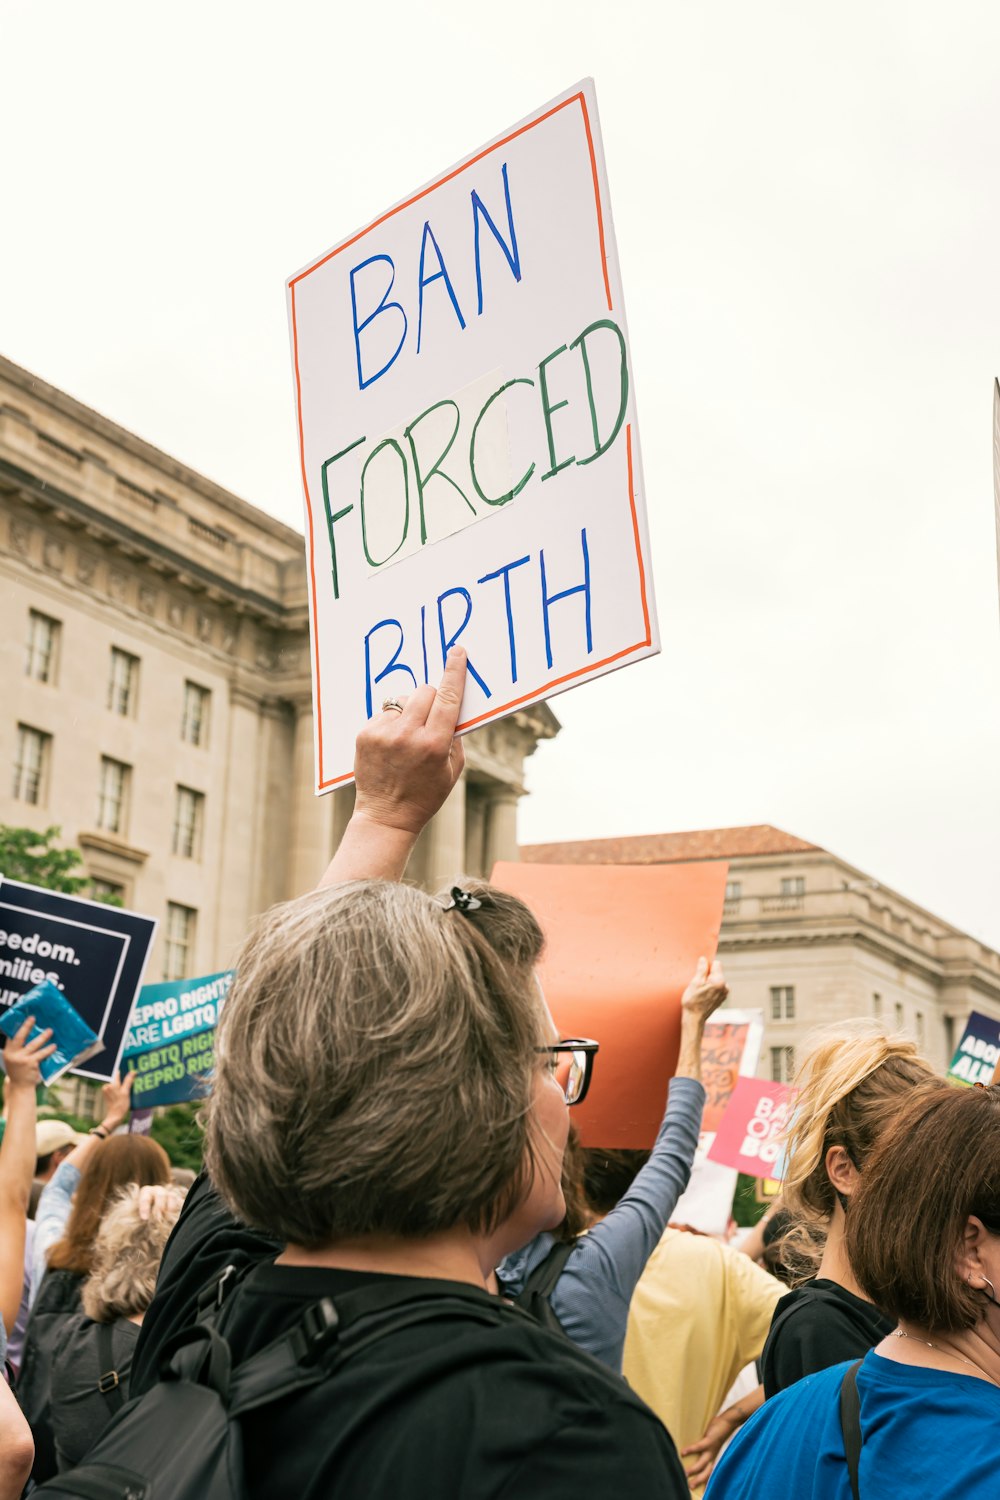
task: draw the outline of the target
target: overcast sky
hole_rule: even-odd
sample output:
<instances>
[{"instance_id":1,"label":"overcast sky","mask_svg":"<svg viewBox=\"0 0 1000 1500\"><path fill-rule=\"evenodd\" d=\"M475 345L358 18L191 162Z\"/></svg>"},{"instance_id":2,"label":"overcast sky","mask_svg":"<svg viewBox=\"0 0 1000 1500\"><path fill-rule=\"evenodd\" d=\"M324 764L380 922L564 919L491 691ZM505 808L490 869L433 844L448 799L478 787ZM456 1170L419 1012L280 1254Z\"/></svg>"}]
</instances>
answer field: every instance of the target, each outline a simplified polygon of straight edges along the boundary
<instances>
[{"instance_id":1,"label":"overcast sky","mask_svg":"<svg viewBox=\"0 0 1000 1500\"><path fill-rule=\"evenodd\" d=\"M284 521L302 529L283 282L305 262L583 76L596 78L631 338L664 654L553 700L564 731L531 761L522 842L769 822L822 845L958 925L1000 947L1000 655L990 447L992 380L1000 368L1000 8L993 3L775 4L510 0L501 9L431 0L364 5L176 3L1 3L0 351Z\"/></svg>"}]
</instances>

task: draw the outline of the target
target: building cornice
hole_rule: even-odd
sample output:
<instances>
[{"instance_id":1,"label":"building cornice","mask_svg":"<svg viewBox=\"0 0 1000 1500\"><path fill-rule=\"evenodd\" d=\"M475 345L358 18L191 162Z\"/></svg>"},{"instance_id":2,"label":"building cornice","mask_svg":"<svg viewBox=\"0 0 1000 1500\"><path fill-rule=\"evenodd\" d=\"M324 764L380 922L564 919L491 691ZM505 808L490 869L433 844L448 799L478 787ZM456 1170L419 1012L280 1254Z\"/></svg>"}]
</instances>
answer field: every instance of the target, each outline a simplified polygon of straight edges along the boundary
<instances>
[{"instance_id":1,"label":"building cornice","mask_svg":"<svg viewBox=\"0 0 1000 1500\"><path fill-rule=\"evenodd\" d=\"M269 516L253 505L81 402L8 359L0 355L0 387L5 384L23 393L27 404L41 403L85 431L130 455L171 483L183 486L241 522L266 533L276 541L292 549L303 547L303 538L296 530Z\"/></svg>"},{"instance_id":2,"label":"building cornice","mask_svg":"<svg viewBox=\"0 0 1000 1500\"><path fill-rule=\"evenodd\" d=\"M173 580L190 593L201 594L218 604L227 604L239 614L246 613L275 629L301 629L307 626L306 604L290 607L209 567L157 536L133 526L61 488L52 485L0 457L0 493L7 492L20 500L40 524L43 514L75 531L83 533L99 546L110 548L128 561L141 562L162 581Z\"/></svg>"}]
</instances>

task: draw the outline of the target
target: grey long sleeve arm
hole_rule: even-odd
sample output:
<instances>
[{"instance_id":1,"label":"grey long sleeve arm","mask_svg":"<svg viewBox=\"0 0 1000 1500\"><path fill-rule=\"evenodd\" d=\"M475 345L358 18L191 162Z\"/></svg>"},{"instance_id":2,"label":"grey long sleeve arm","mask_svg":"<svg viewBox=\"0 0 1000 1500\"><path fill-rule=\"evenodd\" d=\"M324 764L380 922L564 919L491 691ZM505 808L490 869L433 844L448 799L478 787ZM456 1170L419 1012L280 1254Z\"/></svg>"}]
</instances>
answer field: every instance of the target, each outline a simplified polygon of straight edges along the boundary
<instances>
[{"instance_id":1,"label":"grey long sleeve arm","mask_svg":"<svg viewBox=\"0 0 1000 1500\"><path fill-rule=\"evenodd\" d=\"M642 1272L688 1182L699 1136L705 1093L701 1083L684 1077L671 1080L666 1112L650 1158L618 1205L575 1246L549 1300L569 1338L620 1374L630 1300Z\"/></svg>"}]
</instances>

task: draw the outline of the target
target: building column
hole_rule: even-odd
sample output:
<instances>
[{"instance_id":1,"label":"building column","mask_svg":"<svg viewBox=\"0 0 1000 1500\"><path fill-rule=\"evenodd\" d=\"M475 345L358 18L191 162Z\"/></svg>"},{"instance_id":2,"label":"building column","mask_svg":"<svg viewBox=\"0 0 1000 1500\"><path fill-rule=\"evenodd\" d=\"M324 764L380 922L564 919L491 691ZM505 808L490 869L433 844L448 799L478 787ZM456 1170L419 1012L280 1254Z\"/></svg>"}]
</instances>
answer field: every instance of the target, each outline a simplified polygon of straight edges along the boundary
<instances>
[{"instance_id":1,"label":"building column","mask_svg":"<svg viewBox=\"0 0 1000 1500\"><path fill-rule=\"evenodd\" d=\"M234 683L229 694L223 806L215 898L215 930L206 955L203 932L197 935L199 958L208 957L213 968L231 963L234 953L245 936L248 922L259 908L260 864L262 853L262 741L265 729L260 698Z\"/></svg>"},{"instance_id":2,"label":"building column","mask_svg":"<svg viewBox=\"0 0 1000 1500\"><path fill-rule=\"evenodd\" d=\"M430 892L434 893L450 885L465 872L465 814L466 784L463 777L426 831L426 843L423 853L422 867L414 871L411 878L417 878Z\"/></svg>"},{"instance_id":3,"label":"building column","mask_svg":"<svg viewBox=\"0 0 1000 1500\"><path fill-rule=\"evenodd\" d=\"M485 872L488 878L496 861L517 861L519 857L517 838L517 812L519 793L511 788L505 787L488 796L486 801Z\"/></svg>"},{"instance_id":4,"label":"building column","mask_svg":"<svg viewBox=\"0 0 1000 1500\"><path fill-rule=\"evenodd\" d=\"M334 796L331 792L318 797L314 791L314 718L311 696L296 696L293 702L296 715L291 770L291 795L288 855L287 899L304 894L316 886L330 860L333 840Z\"/></svg>"},{"instance_id":5,"label":"building column","mask_svg":"<svg viewBox=\"0 0 1000 1500\"><path fill-rule=\"evenodd\" d=\"M470 875L485 878L488 873L485 860L486 834L486 807L482 784L468 783L466 797L465 858L465 870Z\"/></svg>"}]
</instances>

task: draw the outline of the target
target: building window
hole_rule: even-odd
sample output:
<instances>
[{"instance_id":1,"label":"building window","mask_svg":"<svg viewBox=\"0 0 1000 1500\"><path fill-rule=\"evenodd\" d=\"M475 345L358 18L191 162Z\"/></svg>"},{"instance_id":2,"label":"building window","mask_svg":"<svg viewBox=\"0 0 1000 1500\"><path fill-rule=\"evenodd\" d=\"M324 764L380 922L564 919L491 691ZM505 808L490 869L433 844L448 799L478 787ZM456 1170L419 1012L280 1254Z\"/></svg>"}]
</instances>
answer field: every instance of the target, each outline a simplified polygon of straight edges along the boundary
<instances>
[{"instance_id":1,"label":"building window","mask_svg":"<svg viewBox=\"0 0 1000 1500\"><path fill-rule=\"evenodd\" d=\"M90 883L89 894L91 899L115 906L125 906L125 887L121 884L98 877L93 877Z\"/></svg>"},{"instance_id":2,"label":"building window","mask_svg":"<svg viewBox=\"0 0 1000 1500\"><path fill-rule=\"evenodd\" d=\"M917 1044L921 1049L926 1045L924 1013L919 1011L915 1013L915 1028Z\"/></svg>"},{"instance_id":3,"label":"building window","mask_svg":"<svg viewBox=\"0 0 1000 1500\"><path fill-rule=\"evenodd\" d=\"M204 798L203 794L179 785L176 789L175 810L172 841L172 852L182 858L199 859L201 854L201 841Z\"/></svg>"},{"instance_id":4,"label":"building window","mask_svg":"<svg viewBox=\"0 0 1000 1500\"><path fill-rule=\"evenodd\" d=\"M735 903L740 901L741 897L741 882L738 880L730 880L726 883L724 899L726 903Z\"/></svg>"},{"instance_id":5,"label":"building window","mask_svg":"<svg viewBox=\"0 0 1000 1500\"><path fill-rule=\"evenodd\" d=\"M883 1014L881 993L873 992L872 997L872 1015L874 1019L881 1020Z\"/></svg>"},{"instance_id":6,"label":"building window","mask_svg":"<svg viewBox=\"0 0 1000 1500\"><path fill-rule=\"evenodd\" d=\"M184 683L184 692L181 735L182 740L195 746L206 747L208 742L210 691L190 681Z\"/></svg>"},{"instance_id":7,"label":"building window","mask_svg":"<svg viewBox=\"0 0 1000 1500\"><path fill-rule=\"evenodd\" d=\"M800 898L804 895L805 885L805 880L803 876L781 878L780 887L780 893L783 898Z\"/></svg>"},{"instance_id":8,"label":"building window","mask_svg":"<svg viewBox=\"0 0 1000 1500\"><path fill-rule=\"evenodd\" d=\"M895 1002L894 1009L894 1022L896 1030L902 1030L905 1024L904 1007L901 1002Z\"/></svg>"},{"instance_id":9,"label":"building window","mask_svg":"<svg viewBox=\"0 0 1000 1500\"><path fill-rule=\"evenodd\" d=\"M783 1047L774 1047L770 1048L771 1060L771 1077L773 1082L789 1083L793 1081L795 1068L794 1047L787 1046Z\"/></svg>"},{"instance_id":10,"label":"building window","mask_svg":"<svg viewBox=\"0 0 1000 1500\"><path fill-rule=\"evenodd\" d=\"M795 994L794 987L788 986L784 987L771 987L770 992L772 1021L792 1020L795 1016Z\"/></svg>"},{"instance_id":11,"label":"building window","mask_svg":"<svg viewBox=\"0 0 1000 1500\"><path fill-rule=\"evenodd\" d=\"M196 917L196 910L174 903L168 903L166 914L163 980L177 980L191 977Z\"/></svg>"},{"instance_id":12,"label":"building window","mask_svg":"<svg viewBox=\"0 0 1000 1500\"><path fill-rule=\"evenodd\" d=\"M111 656L107 706L110 711L122 716L134 717L138 690L138 681L139 659L117 648L111 648Z\"/></svg>"},{"instance_id":13,"label":"building window","mask_svg":"<svg viewBox=\"0 0 1000 1500\"><path fill-rule=\"evenodd\" d=\"M55 681L57 662L57 649L60 626L59 622L39 612L30 610L29 619L25 673L28 677L43 683L51 683Z\"/></svg>"},{"instance_id":14,"label":"building window","mask_svg":"<svg viewBox=\"0 0 1000 1500\"><path fill-rule=\"evenodd\" d=\"M24 725L18 725L18 736L13 781L13 798L35 806L44 803L46 778L51 740L50 735Z\"/></svg>"},{"instance_id":15,"label":"building window","mask_svg":"<svg viewBox=\"0 0 1000 1500\"><path fill-rule=\"evenodd\" d=\"M129 787L130 767L110 757L101 757L97 823L98 828L116 834L124 834L127 816L127 800Z\"/></svg>"},{"instance_id":16,"label":"building window","mask_svg":"<svg viewBox=\"0 0 1000 1500\"><path fill-rule=\"evenodd\" d=\"M60 1109L83 1118L100 1119L104 1109L103 1097L98 1085L86 1079L73 1076L67 1073L59 1079L54 1091Z\"/></svg>"}]
</instances>

